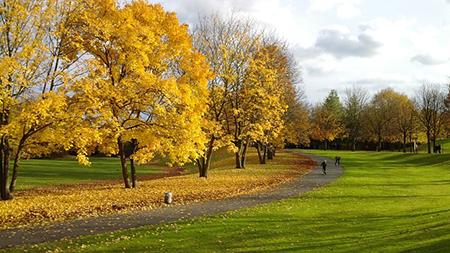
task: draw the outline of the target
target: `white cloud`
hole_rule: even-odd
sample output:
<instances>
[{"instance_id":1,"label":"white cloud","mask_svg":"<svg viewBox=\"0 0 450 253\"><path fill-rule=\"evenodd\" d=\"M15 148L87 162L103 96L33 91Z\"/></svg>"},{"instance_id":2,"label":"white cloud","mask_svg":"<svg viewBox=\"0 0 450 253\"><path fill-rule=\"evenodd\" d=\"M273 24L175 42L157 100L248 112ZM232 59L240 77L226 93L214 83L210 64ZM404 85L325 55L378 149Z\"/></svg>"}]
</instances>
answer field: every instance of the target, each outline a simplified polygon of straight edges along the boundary
<instances>
[{"instance_id":1,"label":"white cloud","mask_svg":"<svg viewBox=\"0 0 450 253\"><path fill-rule=\"evenodd\" d=\"M361 15L361 11L359 6L361 2L358 0L310 0L309 12L324 12L335 11L337 16L344 19L348 19L357 17Z\"/></svg>"},{"instance_id":2,"label":"white cloud","mask_svg":"<svg viewBox=\"0 0 450 253\"><path fill-rule=\"evenodd\" d=\"M418 54L411 58L412 63L413 62L417 62L423 65L438 65L443 64L449 61L449 58L443 58L439 59L427 54Z\"/></svg>"},{"instance_id":3,"label":"white cloud","mask_svg":"<svg viewBox=\"0 0 450 253\"><path fill-rule=\"evenodd\" d=\"M343 90L352 82L374 91L390 86L397 90L411 94L424 78L434 82L447 82L450 72L450 50L450 15L446 15L450 9L450 0L436 0L424 1L398 0L389 2L389 7L381 1L355 0L184 0L160 0L166 9L177 12L181 21L194 24L200 14L220 13L225 15L234 12L244 16L248 16L263 24L293 45L293 52L302 68L304 87L309 98L314 102L321 100L332 89ZM401 8L408 6L407 11ZM153 2L160 2L156 0L149 0Z\"/></svg>"}]
</instances>

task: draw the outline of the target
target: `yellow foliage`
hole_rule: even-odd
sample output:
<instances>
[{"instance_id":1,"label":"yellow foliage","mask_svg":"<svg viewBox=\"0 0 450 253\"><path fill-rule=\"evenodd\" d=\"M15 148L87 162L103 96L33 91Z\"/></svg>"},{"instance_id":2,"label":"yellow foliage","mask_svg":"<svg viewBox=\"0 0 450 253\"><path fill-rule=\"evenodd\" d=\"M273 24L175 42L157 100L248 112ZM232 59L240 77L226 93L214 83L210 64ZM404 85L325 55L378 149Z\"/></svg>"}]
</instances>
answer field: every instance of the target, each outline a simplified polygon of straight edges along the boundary
<instances>
[{"instance_id":1,"label":"yellow foliage","mask_svg":"<svg viewBox=\"0 0 450 253\"><path fill-rule=\"evenodd\" d=\"M134 1L120 8L117 1L104 0L86 1L88 11L79 20L79 26L77 31L80 35L77 42L91 58L89 62L90 74L73 87L74 96L85 106L85 117L90 119L94 128L98 129L102 140L98 143L100 150L108 154L115 154L119 152L118 144L135 139L139 142L139 149L131 156L139 163L147 163L157 154L167 157L172 162L182 164L189 161L197 156L197 150L202 148L205 138L201 129L207 96L207 80L210 75L204 57L193 49L187 25L180 24L174 13L167 12L159 5L153 5L143 1Z\"/></svg>"}]
</instances>

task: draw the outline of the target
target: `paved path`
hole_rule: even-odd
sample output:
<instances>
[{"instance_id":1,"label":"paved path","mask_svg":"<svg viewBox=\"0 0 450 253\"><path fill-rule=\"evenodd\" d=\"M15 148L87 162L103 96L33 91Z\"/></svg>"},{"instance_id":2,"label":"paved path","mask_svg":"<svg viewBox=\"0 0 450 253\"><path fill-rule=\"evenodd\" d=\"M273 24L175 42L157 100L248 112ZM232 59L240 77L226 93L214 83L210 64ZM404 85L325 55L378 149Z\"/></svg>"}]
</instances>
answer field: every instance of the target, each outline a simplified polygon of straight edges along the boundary
<instances>
[{"instance_id":1,"label":"paved path","mask_svg":"<svg viewBox=\"0 0 450 253\"><path fill-rule=\"evenodd\" d=\"M74 237L86 235L90 235L119 230L176 221L182 219L191 218L200 216L220 214L224 212L271 202L297 196L314 189L328 184L336 179L343 173L342 168L334 166L334 161L328 159L328 174L324 176L320 167L318 166L309 173L295 180L264 192L247 195L221 200L216 200L179 206L161 208L149 211L135 212L131 214L122 214L76 220L61 222L50 225L31 228L0 230L0 248L5 248L27 244L34 244L56 240L68 237ZM324 158L312 155L306 155L315 161L319 164Z\"/></svg>"}]
</instances>

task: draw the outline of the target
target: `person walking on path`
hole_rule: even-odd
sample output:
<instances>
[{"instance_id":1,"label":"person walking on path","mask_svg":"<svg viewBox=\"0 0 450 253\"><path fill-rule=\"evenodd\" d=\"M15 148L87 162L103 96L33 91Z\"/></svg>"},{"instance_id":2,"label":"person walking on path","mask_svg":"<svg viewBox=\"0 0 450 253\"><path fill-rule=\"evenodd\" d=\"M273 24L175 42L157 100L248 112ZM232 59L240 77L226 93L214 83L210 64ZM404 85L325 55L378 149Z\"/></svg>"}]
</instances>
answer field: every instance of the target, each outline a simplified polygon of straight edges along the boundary
<instances>
[{"instance_id":1,"label":"person walking on path","mask_svg":"<svg viewBox=\"0 0 450 253\"><path fill-rule=\"evenodd\" d=\"M341 157L340 156L336 156L335 159L335 166L339 166L340 165Z\"/></svg>"},{"instance_id":2,"label":"person walking on path","mask_svg":"<svg viewBox=\"0 0 450 253\"><path fill-rule=\"evenodd\" d=\"M327 167L327 163L326 160L323 160L321 164L323 172L323 176L324 175L328 174L326 172Z\"/></svg>"}]
</instances>

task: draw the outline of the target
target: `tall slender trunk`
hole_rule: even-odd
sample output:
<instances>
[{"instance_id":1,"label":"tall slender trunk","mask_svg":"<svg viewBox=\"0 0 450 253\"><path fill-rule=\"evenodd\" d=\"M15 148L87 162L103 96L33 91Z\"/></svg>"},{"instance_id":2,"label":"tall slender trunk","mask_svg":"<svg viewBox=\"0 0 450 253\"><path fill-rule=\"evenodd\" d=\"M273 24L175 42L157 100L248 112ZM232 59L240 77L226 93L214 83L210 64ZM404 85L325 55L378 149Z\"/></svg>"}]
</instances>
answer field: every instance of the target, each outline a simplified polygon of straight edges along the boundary
<instances>
[{"instance_id":1,"label":"tall slender trunk","mask_svg":"<svg viewBox=\"0 0 450 253\"><path fill-rule=\"evenodd\" d=\"M328 141L326 140L324 140L324 149L327 150L328 150Z\"/></svg>"},{"instance_id":2,"label":"tall slender trunk","mask_svg":"<svg viewBox=\"0 0 450 253\"><path fill-rule=\"evenodd\" d=\"M242 163L241 158L242 160L243 141L242 140L238 140L236 143L238 144L236 145L238 149L236 153L235 154L235 158L236 168L242 168Z\"/></svg>"},{"instance_id":3,"label":"tall slender trunk","mask_svg":"<svg viewBox=\"0 0 450 253\"><path fill-rule=\"evenodd\" d=\"M436 137L437 136L433 135L432 139L433 153L436 153L437 152L436 147Z\"/></svg>"},{"instance_id":4,"label":"tall slender trunk","mask_svg":"<svg viewBox=\"0 0 450 253\"><path fill-rule=\"evenodd\" d=\"M273 147L268 147L267 150L267 159L269 160L273 160L274 156L274 152L275 152Z\"/></svg>"},{"instance_id":5,"label":"tall slender trunk","mask_svg":"<svg viewBox=\"0 0 450 253\"><path fill-rule=\"evenodd\" d=\"M118 142L119 155L121 164L122 174L123 179L125 188L131 188L128 171L126 160L126 156L124 150L124 146L121 137L118 138Z\"/></svg>"},{"instance_id":6,"label":"tall slender trunk","mask_svg":"<svg viewBox=\"0 0 450 253\"><path fill-rule=\"evenodd\" d=\"M407 141L407 132L405 131L403 131L403 152L405 153L407 152L406 148L407 149L406 145Z\"/></svg>"},{"instance_id":7,"label":"tall slender trunk","mask_svg":"<svg viewBox=\"0 0 450 253\"><path fill-rule=\"evenodd\" d=\"M247 138L243 147L242 153L241 156L241 168L245 168L246 166L247 151L248 149L249 143L249 141L250 143L249 138Z\"/></svg>"},{"instance_id":8,"label":"tall slender trunk","mask_svg":"<svg viewBox=\"0 0 450 253\"><path fill-rule=\"evenodd\" d=\"M356 151L356 138L352 138L352 151Z\"/></svg>"},{"instance_id":9,"label":"tall slender trunk","mask_svg":"<svg viewBox=\"0 0 450 253\"><path fill-rule=\"evenodd\" d=\"M131 186L132 188L136 188L137 186L137 179L135 166L134 159L130 159L131 178Z\"/></svg>"},{"instance_id":10,"label":"tall slender trunk","mask_svg":"<svg viewBox=\"0 0 450 253\"><path fill-rule=\"evenodd\" d=\"M10 152L9 141L7 136L2 136L0 144L0 164L1 168L0 189L0 198L3 200L8 200L12 199L12 196L9 190L8 186L8 182L10 158Z\"/></svg>"},{"instance_id":11,"label":"tall slender trunk","mask_svg":"<svg viewBox=\"0 0 450 253\"><path fill-rule=\"evenodd\" d=\"M210 167L213 151L215 139L214 137L211 137L207 147L206 153L201 157L197 159L197 163L199 171L199 177L202 177L207 178L208 176L208 171Z\"/></svg>"},{"instance_id":12,"label":"tall slender trunk","mask_svg":"<svg viewBox=\"0 0 450 253\"><path fill-rule=\"evenodd\" d=\"M258 155L260 165L261 164L266 164L266 146L263 144L259 142L257 142L257 146L256 147Z\"/></svg>"},{"instance_id":13,"label":"tall slender trunk","mask_svg":"<svg viewBox=\"0 0 450 253\"><path fill-rule=\"evenodd\" d=\"M412 139L412 131L410 131L409 134L409 141L410 149L410 153L413 153L414 151L414 147Z\"/></svg>"},{"instance_id":14,"label":"tall slender trunk","mask_svg":"<svg viewBox=\"0 0 450 253\"><path fill-rule=\"evenodd\" d=\"M379 134L377 138L377 147L376 151L378 152L381 151L382 147L382 138L380 134Z\"/></svg>"},{"instance_id":15,"label":"tall slender trunk","mask_svg":"<svg viewBox=\"0 0 450 253\"><path fill-rule=\"evenodd\" d=\"M13 168L11 180L9 187L10 194L11 192L12 194L15 190L16 183L17 181L19 166L20 159L21 153L23 149L25 143L25 139L26 138L22 137L17 148L14 158L13 164Z\"/></svg>"},{"instance_id":16,"label":"tall slender trunk","mask_svg":"<svg viewBox=\"0 0 450 253\"><path fill-rule=\"evenodd\" d=\"M430 155L431 153L431 137L430 130L427 130L426 136L427 138L427 149L429 150L427 150Z\"/></svg>"}]
</instances>

